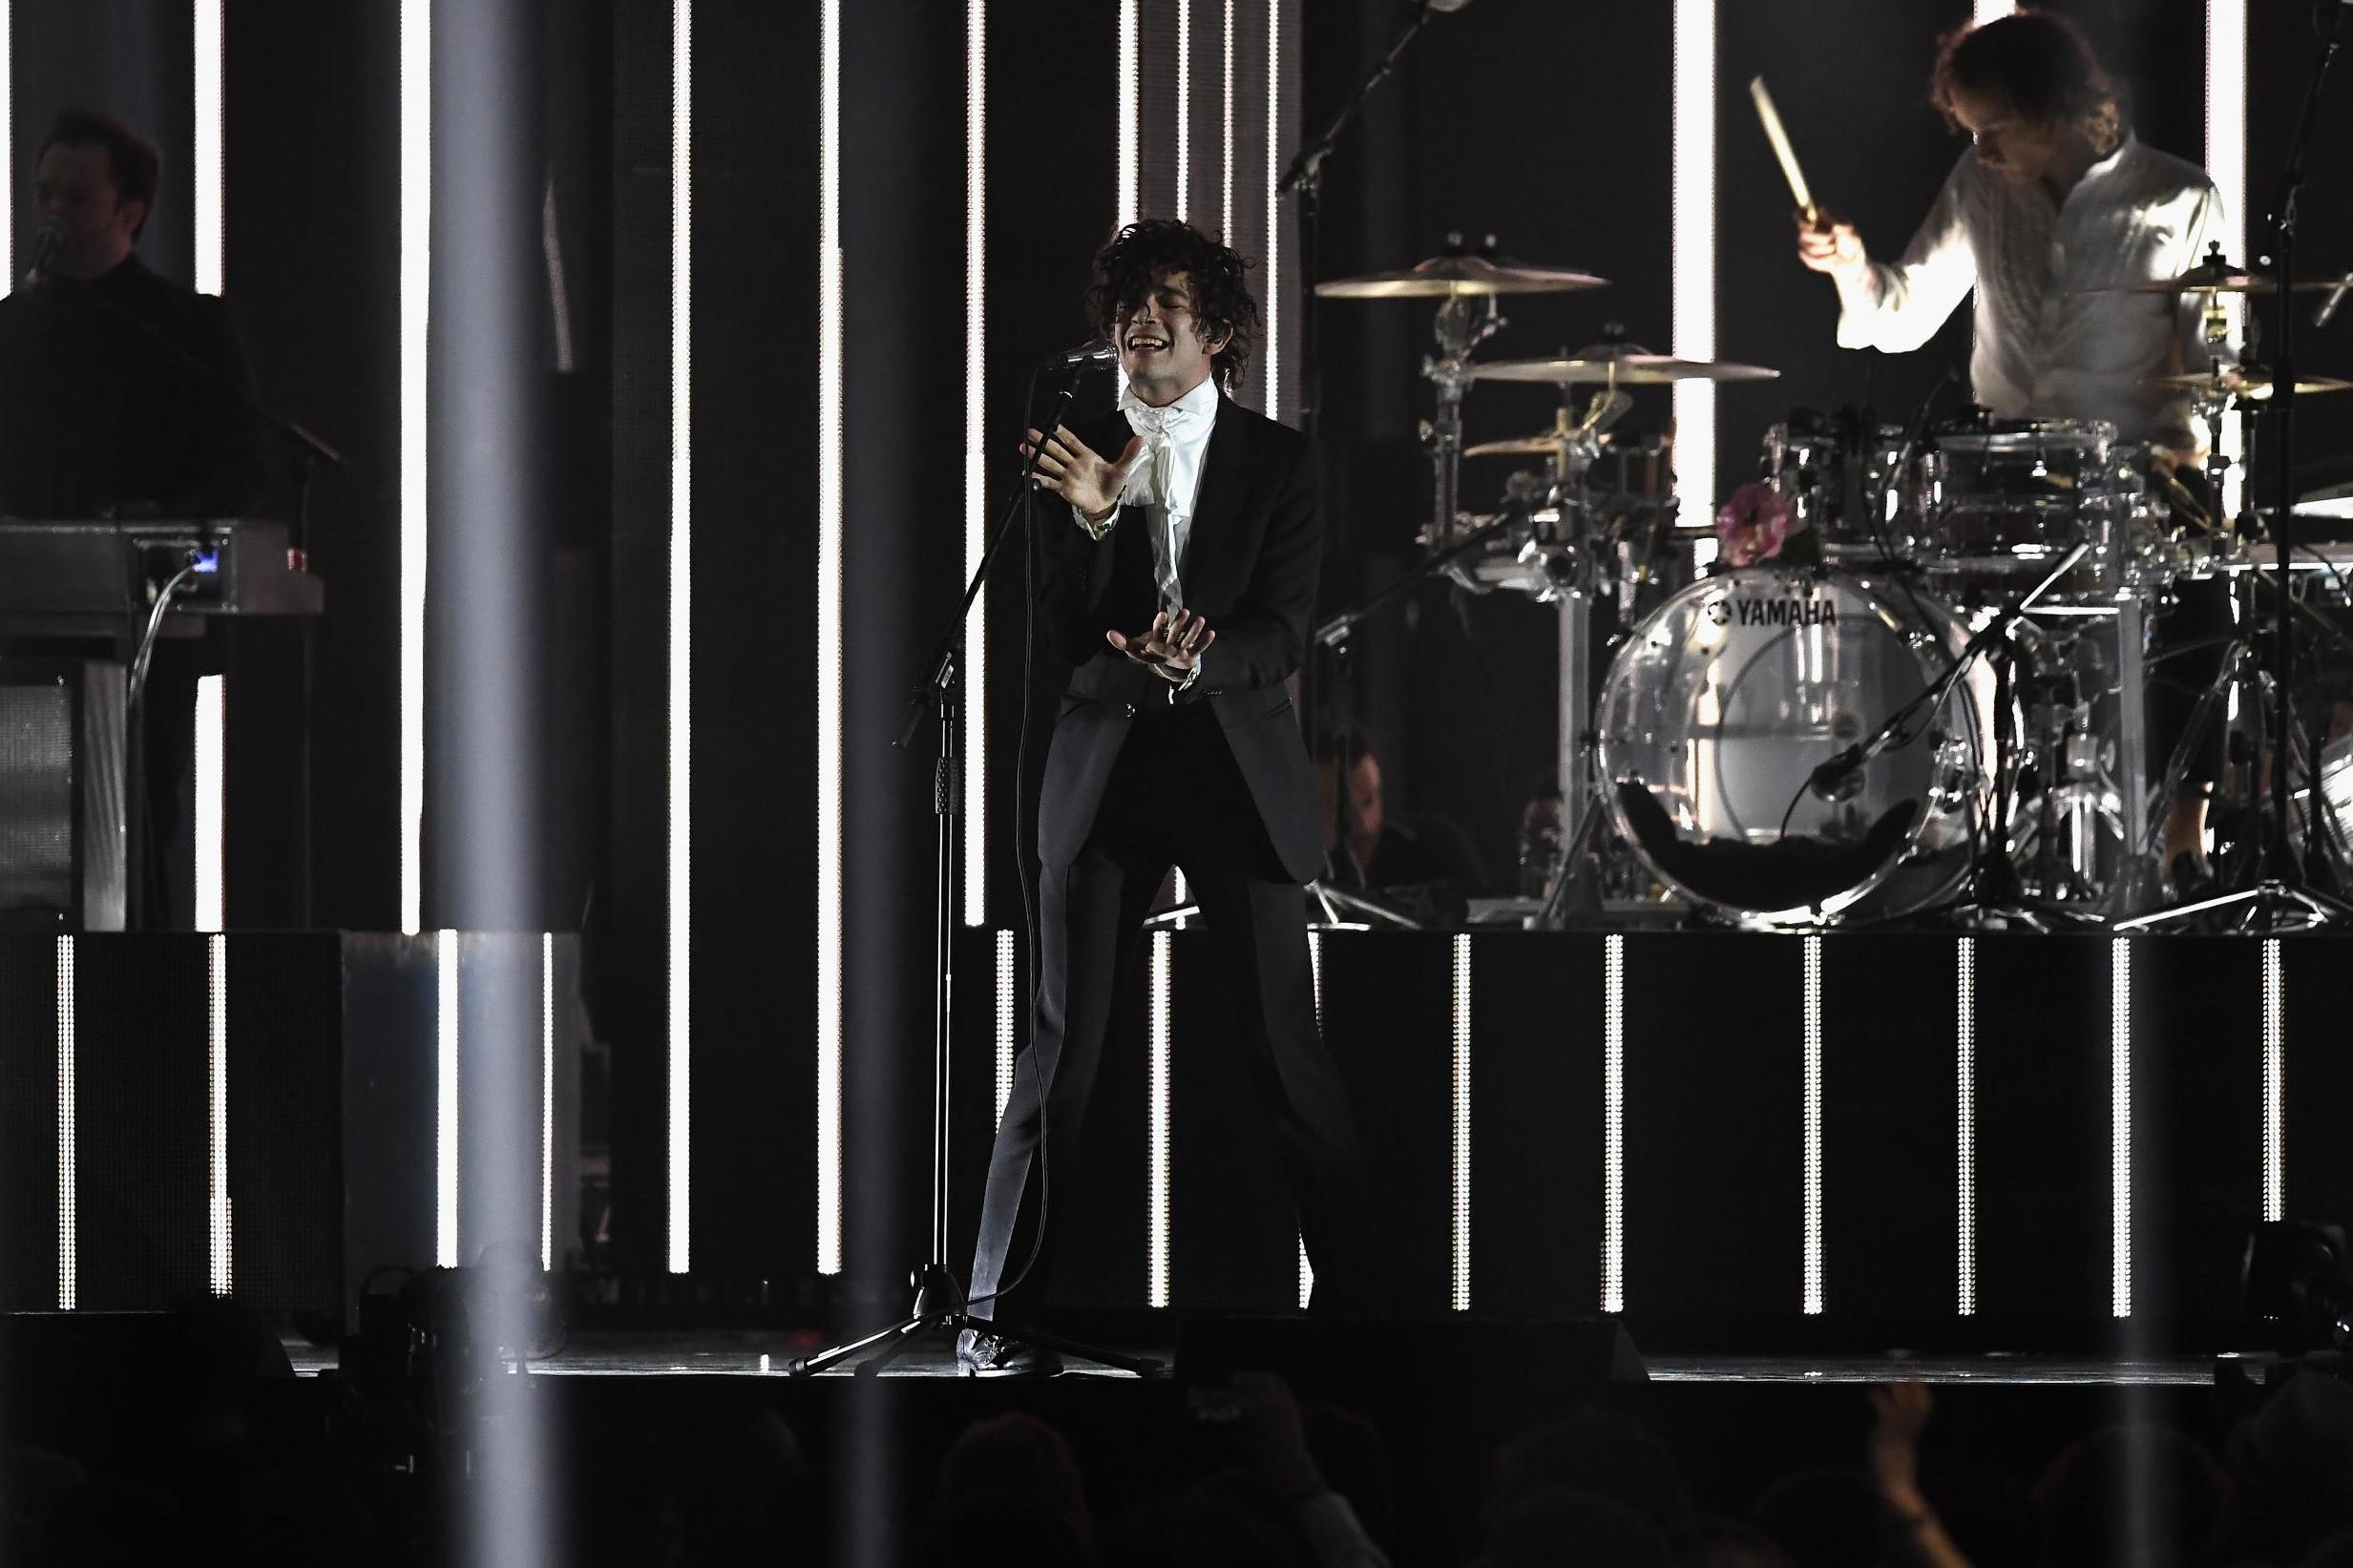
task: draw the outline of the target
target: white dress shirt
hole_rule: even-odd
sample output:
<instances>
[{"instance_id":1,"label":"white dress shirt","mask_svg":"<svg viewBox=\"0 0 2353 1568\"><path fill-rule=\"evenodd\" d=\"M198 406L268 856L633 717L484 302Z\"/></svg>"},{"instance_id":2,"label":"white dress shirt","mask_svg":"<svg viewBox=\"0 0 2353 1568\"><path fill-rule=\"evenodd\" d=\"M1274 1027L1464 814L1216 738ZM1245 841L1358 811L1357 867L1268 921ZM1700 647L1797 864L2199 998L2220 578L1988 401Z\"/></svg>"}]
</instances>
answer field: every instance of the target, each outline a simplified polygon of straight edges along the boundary
<instances>
[{"instance_id":1,"label":"white dress shirt","mask_svg":"<svg viewBox=\"0 0 2353 1568\"><path fill-rule=\"evenodd\" d=\"M1165 408L1145 405L1130 386L1124 386L1117 402L1134 432L1145 440L1145 450L1127 479L1112 515L1097 524L1073 508L1082 526L1100 539L1130 511L1149 530L1161 608L1169 612L1184 605L1183 577L1209 437L1217 416L1219 394L1214 376L1210 376ZM1186 673L1156 666L1171 680L1188 686L1199 674L1200 657Z\"/></svg>"},{"instance_id":2,"label":"white dress shirt","mask_svg":"<svg viewBox=\"0 0 2353 1568\"><path fill-rule=\"evenodd\" d=\"M2088 291L2175 275L2200 263L2209 240L2219 236L2223 206L2212 179L2195 164L2148 147L2128 135L2116 151L2092 165L2056 207L2041 183L2011 181L1964 154L1901 259L1839 280L1839 345L1901 353L1922 345L1974 286L1975 345L1970 366L1975 400L1999 417L2111 421L2125 439L2184 441L2191 429L2186 399L2146 384L2152 376L2209 368L2195 297Z\"/></svg>"}]
</instances>

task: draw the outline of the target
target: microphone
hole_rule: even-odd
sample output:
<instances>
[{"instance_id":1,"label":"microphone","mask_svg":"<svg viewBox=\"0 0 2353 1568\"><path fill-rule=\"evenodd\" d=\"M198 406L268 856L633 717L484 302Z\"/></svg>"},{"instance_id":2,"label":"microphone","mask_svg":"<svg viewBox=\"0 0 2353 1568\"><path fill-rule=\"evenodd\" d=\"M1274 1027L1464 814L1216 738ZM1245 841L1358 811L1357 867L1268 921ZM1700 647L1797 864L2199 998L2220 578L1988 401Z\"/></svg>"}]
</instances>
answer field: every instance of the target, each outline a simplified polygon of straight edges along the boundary
<instances>
[{"instance_id":1,"label":"microphone","mask_svg":"<svg viewBox=\"0 0 2353 1568\"><path fill-rule=\"evenodd\" d=\"M1063 351L1049 357L1048 364L1063 366L1074 366L1093 363L1108 363L1118 359L1118 349L1108 339L1097 338L1075 348Z\"/></svg>"},{"instance_id":2,"label":"microphone","mask_svg":"<svg viewBox=\"0 0 2353 1568\"><path fill-rule=\"evenodd\" d=\"M1851 744L1835 756L1812 769L1809 776L1808 790L1821 799L1834 802L1844 799L1854 791L1847 782L1859 770L1865 761L1864 748L1859 744Z\"/></svg>"},{"instance_id":3,"label":"microphone","mask_svg":"<svg viewBox=\"0 0 2353 1568\"><path fill-rule=\"evenodd\" d=\"M39 224L32 235L30 249L30 265L26 279L28 284L48 274L53 267L65 240L63 223L52 217Z\"/></svg>"},{"instance_id":4,"label":"microphone","mask_svg":"<svg viewBox=\"0 0 2353 1568\"><path fill-rule=\"evenodd\" d=\"M2347 273L2338 279L2313 318L2311 324L2316 328L2326 325L2353 287L2353 273Z\"/></svg>"}]
</instances>

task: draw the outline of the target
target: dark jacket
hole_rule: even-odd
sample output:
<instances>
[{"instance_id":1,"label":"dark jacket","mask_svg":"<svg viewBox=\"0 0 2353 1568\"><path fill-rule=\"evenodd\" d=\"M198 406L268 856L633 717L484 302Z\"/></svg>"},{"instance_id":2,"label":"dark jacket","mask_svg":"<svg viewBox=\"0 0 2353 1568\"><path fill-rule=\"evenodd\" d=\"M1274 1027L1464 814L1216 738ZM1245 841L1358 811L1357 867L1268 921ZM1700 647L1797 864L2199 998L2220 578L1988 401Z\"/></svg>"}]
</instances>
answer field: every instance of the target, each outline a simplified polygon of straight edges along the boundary
<instances>
[{"instance_id":1,"label":"dark jacket","mask_svg":"<svg viewBox=\"0 0 2353 1568\"><path fill-rule=\"evenodd\" d=\"M116 512L216 517L248 513L262 496L265 476L256 428L240 393L251 391L245 361L225 303L154 273L134 255L102 278L85 282L57 278L0 299L0 514L66 519Z\"/></svg>"},{"instance_id":2,"label":"dark jacket","mask_svg":"<svg viewBox=\"0 0 2353 1568\"><path fill-rule=\"evenodd\" d=\"M1302 434L1221 397L1203 467L1183 577L1187 606L1206 617L1215 635L1197 681L1175 700L1212 707L1284 869L1305 883L1322 863L1313 777L1284 679L1300 667L1312 620L1322 535L1317 476L1311 448ZM1059 497L1040 499L1040 618L1048 648L1074 670L1060 703L1040 795L1039 847L1043 865L1068 866L1083 845L1130 721L1143 704L1170 701L1166 679L1109 647L1105 632L1142 633L1159 608L1149 533L1125 514L1101 542L1088 539ZM1070 424L1086 445L1108 455L1123 450L1132 432L1117 409Z\"/></svg>"}]
</instances>

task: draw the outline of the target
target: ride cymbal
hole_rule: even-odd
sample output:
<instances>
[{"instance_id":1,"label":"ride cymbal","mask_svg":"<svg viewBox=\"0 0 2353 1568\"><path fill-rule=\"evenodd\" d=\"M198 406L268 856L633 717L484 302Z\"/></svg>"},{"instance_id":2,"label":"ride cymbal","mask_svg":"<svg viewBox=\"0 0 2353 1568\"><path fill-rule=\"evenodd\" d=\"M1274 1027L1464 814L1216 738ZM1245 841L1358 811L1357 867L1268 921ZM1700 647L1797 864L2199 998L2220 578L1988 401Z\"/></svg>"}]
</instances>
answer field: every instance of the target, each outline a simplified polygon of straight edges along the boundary
<instances>
[{"instance_id":1,"label":"ride cymbal","mask_svg":"<svg viewBox=\"0 0 2353 1568\"><path fill-rule=\"evenodd\" d=\"M1364 274L1317 283L1314 291L1319 297L1356 300L1418 300L1575 291L1607 286L1607 279L1571 269L1529 265L1506 259L1489 259L1474 255L1451 255L1427 260L1409 269Z\"/></svg>"}]
</instances>

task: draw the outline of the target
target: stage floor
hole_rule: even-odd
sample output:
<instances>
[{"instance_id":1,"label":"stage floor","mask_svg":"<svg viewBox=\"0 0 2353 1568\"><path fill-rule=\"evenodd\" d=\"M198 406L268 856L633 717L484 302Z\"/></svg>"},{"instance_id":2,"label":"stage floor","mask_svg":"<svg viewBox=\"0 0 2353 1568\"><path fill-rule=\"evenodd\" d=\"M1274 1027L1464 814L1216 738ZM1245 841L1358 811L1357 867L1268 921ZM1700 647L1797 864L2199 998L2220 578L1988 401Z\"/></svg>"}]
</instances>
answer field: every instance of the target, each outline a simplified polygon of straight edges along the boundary
<instances>
[{"instance_id":1,"label":"stage floor","mask_svg":"<svg viewBox=\"0 0 2353 1568\"><path fill-rule=\"evenodd\" d=\"M2215 1382L2216 1361L2209 1356L2127 1360L2084 1356L1979 1354L1932 1356L1858 1355L1850 1356L1730 1355L1645 1357L1652 1383L1814 1385L1865 1385L1910 1377L1936 1385L2096 1387L2202 1387ZM578 1332L557 1353L530 1364L535 1375L568 1377L703 1377L790 1380L787 1369L793 1357L824 1348L817 1336L717 1330ZM893 1378L956 1378L953 1347L937 1336L926 1336L877 1374ZM336 1370L337 1353L303 1340L286 1342L288 1357L299 1376L314 1376ZM1142 1382L1132 1373L1073 1364L1062 1378L1107 1382ZM1172 1345L1106 1346L1124 1354L1174 1364ZM818 1375L831 1383L857 1375L854 1361Z\"/></svg>"}]
</instances>

